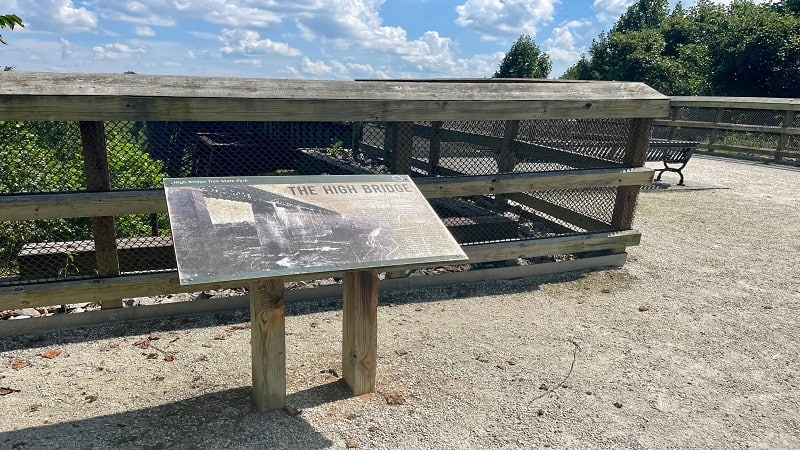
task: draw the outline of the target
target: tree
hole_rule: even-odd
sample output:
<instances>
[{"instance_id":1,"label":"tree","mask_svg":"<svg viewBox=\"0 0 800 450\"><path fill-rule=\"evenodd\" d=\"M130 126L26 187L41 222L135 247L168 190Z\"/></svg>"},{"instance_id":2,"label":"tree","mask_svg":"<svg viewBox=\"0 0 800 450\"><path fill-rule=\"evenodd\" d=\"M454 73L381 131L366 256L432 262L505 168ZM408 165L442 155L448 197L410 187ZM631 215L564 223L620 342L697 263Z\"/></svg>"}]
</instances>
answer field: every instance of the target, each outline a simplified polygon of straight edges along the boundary
<instances>
[{"instance_id":1,"label":"tree","mask_svg":"<svg viewBox=\"0 0 800 450\"><path fill-rule=\"evenodd\" d=\"M541 51L529 35L522 35L518 39L511 47L504 57L498 69L493 76L493 78L547 78L552 68L552 64L549 55Z\"/></svg>"},{"instance_id":2,"label":"tree","mask_svg":"<svg viewBox=\"0 0 800 450\"><path fill-rule=\"evenodd\" d=\"M633 31L641 31L647 29L658 28L669 15L669 6L667 0L639 0L627 9L612 28L611 33L617 32L622 33Z\"/></svg>"},{"instance_id":3,"label":"tree","mask_svg":"<svg viewBox=\"0 0 800 450\"><path fill-rule=\"evenodd\" d=\"M8 14L6 15L0 15L0 28L9 27L12 31L17 25L24 28L24 25L21 18L16 15L12 14ZM0 36L0 43L7 44L1 34Z\"/></svg>"}]
</instances>

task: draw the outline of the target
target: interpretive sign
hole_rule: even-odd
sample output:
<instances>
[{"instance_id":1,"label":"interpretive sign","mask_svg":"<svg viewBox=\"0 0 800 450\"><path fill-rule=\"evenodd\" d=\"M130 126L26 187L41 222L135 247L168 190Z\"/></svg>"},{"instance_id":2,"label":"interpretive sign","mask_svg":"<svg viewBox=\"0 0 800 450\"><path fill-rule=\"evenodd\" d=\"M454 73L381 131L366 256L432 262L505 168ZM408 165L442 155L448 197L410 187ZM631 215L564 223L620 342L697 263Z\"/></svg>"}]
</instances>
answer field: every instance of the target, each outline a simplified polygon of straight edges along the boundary
<instances>
[{"instance_id":1,"label":"interpretive sign","mask_svg":"<svg viewBox=\"0 0 800 450\"><path fill-rule=\"evenodd\" d=\"M344 175L340 176L298 176L199 178L169 178L164 182L181 285L222 281L248 280L289 275L461 261L468 258L408 175Z\"/></svg>"}]
</instances>

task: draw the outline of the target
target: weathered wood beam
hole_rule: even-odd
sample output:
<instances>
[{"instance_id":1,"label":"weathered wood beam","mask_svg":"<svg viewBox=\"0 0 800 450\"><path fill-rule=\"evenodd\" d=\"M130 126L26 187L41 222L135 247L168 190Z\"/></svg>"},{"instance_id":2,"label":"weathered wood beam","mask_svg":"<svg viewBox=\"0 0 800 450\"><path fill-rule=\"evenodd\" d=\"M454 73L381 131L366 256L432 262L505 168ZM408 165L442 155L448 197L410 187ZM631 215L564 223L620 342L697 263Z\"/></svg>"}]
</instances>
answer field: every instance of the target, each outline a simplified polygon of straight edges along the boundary
<instances>
[{"instance_id":1,"label":"weathered wood beam","mask_svg":"<svg viewBox=\"0 0 800 450\"><path fill-rule=\"evenodd\" d=\"M543 190L602 186L641 185L651 184L654 170L645 168L611 168L601 169L532 173L519 173L465 177L415 180L421 192L428 198L476 195ZM85 193L28 194L0 196L0 221L16 221L61 218L88 217L96 215L123 215L168 212L163 189L150 190L116 191L101 193Z\"/></svg>"},{"instance_id":2,"label":"weathered wood beam","mask_svg":"<svg viewBox=\"0 0 800 450\"><path fill-rule=\"evenodd\" d=\"M87 120L257 121L385 121L434 120L514 120L552 118L606 118L667 117L669 99L642 83L616 82L468 83L395 82L292 80L171 76L15 72L4 75L0 93L0 120Z\"/></svg>"},{"instance_id":3,"label":"weathered wood beam","mask_svg":"<svg viewBox=\"0 0 800 450\"><path fill-rule=\"evenodd\" d=\"M106 299L152 296L170 293L194 292L247 286L249 281L221 282L181 286L176 272L139 275L17 286L0 287L0 309L11 309L99 301ZM585 234L552 238L491 244L471 245L463 247L471 263L512 259L518 258L601 250L638 245L641 233L633 230L626 231ZM341 272L328 272L326 273L296 275L283 277L283 281L297 281L341 276ZM397 270L418 268L418 265L392 267Z\"/></svg>"}]
</instances>

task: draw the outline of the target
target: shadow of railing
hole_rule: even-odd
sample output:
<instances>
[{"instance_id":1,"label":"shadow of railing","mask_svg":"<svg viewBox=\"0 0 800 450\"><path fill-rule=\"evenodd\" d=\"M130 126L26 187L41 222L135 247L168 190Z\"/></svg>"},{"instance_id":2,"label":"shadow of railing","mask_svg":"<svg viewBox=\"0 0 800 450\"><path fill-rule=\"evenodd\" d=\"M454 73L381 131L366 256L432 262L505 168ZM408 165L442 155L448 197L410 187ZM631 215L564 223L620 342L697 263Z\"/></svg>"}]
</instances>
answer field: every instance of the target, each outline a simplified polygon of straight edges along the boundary
<instances>
[{"instance_id":1,"label":"shadow of railing","mask_svg":"<svg viewBox=\"0 0 800 450\"><path fill-rule=\"evenodd\" d=\"M203 395L167 404L108 415L38 426L11 431L0 432L0 449L61 449L65 448L166 449L237 448L266 449L270 448L295 449L328 449L333 443L319 433L300 415L292 416L281 410L263 413L258 411L252 401L250 388L237 388ZM297 396L311 398L333 388L326 385ZM300 406L313 406L304 401L299 401Z\"/></svg>"}]
</instances>

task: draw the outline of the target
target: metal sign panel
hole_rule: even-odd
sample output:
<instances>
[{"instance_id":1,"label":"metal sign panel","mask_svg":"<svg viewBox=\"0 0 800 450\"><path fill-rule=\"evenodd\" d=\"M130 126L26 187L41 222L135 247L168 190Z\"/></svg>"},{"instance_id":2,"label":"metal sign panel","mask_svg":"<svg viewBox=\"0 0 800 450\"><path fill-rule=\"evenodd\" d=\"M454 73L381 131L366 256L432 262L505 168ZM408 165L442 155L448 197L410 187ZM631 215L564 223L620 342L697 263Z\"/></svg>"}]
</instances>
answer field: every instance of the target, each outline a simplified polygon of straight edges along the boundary
<instances>
[{"instance_id":1,"label":"metal sign panel","mask_svg":"<svg viewBox=\"0 0 800 450\"><path fill-rule=\"evenodd\" d=\"M180 281L182 285L337 271L464 261L467 257L410 178L405 175L347 175L343 176L289 176L210 178L168 178L164 182Z\"/></svg>"}]
</instances>

